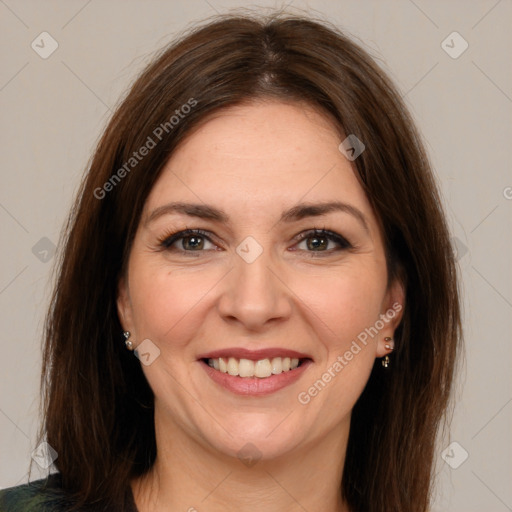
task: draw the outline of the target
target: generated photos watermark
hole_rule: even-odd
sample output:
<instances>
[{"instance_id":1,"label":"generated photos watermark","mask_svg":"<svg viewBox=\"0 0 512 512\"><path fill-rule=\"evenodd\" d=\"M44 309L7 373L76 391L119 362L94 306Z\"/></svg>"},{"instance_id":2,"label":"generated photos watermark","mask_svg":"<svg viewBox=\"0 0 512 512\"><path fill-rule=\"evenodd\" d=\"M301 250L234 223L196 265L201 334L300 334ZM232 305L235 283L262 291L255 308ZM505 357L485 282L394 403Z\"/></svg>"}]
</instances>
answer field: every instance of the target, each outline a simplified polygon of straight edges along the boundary
<instances>
[{"instance_id":1,"label":"generated photos watermark","mask_svg":"<svg viewBox=\"0 0 512 512\"><path fill-rule=\"evenodd\" d=\"M354 358L367 345L369 338L373 339L402 309L402 305L396 301L389 310L384 314L380 314L380 319L375 322L373 326L366 328L357 335L357 339L353 340L349 349L344 352L343 355L338 355L336 359L318 379L306 390L299 393L297 397L300 404L306 405L324 389L330 381L338 375Z\"/></svg>"},{"instance_id":2,"label":"generated photos watermark","mask_svg":"<svg viewBox=\"0 0 512 512\"><path fill-rule=\"evenodd\" d=\"M190 99L178 109L176 109L168 121L162 123L153 130L152 134L147 137L146 141L138 150L133 152L131 157L100 187L96 188L93 193L96 199L101 200L105 198L108 192L111 192L151 151L157 146L159 142L163 140L164 134L170 133L180 122L198 103L194 98L189 98Z\"/></svg>"}]
</instances>

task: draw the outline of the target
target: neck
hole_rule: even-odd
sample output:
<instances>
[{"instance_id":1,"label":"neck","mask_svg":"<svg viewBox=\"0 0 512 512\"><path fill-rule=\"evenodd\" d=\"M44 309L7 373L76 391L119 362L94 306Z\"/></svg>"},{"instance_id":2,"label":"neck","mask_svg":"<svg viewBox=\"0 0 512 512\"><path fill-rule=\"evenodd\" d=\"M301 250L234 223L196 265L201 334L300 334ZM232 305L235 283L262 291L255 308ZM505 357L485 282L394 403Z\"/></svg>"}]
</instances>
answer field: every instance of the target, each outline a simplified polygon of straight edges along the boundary
<instances>
[{"instance_id":1,"label":"neck","mask_svg":"<svg viewBox=\"0 0 512 512\"><path fill-rule=\"evenodd\" d=\"M154 512L175 510L192 512L206 510L212 512L251 511L280 512L284 510L291 512L310 510L322 510L326 512L350 512L341 497L341 483L350 419L322 439L280 457L269 460L242 461L237 458L229 457L210 447L205 447L181 431L173 430L171 436L168 429L156 427L158 454L151 471L131 483L134 497L139 512Z\"/></svg>"}]
</instances>

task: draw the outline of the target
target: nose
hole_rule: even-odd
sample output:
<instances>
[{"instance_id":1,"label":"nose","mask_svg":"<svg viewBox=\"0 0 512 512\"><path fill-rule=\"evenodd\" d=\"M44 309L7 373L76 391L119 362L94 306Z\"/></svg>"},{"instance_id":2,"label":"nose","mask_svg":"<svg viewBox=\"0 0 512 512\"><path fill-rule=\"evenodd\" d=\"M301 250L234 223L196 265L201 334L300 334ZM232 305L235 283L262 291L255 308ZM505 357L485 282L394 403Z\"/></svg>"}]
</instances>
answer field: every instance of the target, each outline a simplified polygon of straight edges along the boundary
<instances>
[{"instance_id":1,"label":"nose","mask_svg":"<svg viewBox=\"0 0 512 512\"><path fill-rule=\"evenodd\" d=\"M284 281L283 276L275 267L269 253L265 250L256 260L249 263L237 254L234 257L234 269L228 273L223 283L223 290L218 302L218 312L227 321L240 323L248 330L255 331L263 329L272 323L284 320L289 317L292 309L292 293Z\"/></svg>"}]
</instances>

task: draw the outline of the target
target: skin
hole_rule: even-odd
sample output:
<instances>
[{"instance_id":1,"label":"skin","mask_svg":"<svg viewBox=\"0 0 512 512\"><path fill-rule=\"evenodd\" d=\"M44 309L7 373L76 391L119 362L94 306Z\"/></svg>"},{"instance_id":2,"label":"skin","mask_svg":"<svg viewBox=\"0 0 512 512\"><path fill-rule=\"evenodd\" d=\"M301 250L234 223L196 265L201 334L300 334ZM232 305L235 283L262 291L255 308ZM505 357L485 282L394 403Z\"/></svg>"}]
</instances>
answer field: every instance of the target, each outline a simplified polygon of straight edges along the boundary
<instances>
[{"instance_id":1,"label":"skin","mask_svg":"<svg viewBox=\"0 0 512 512\"><path fill-rule=\"evenodd\" d=\"M149 366L141 366L155 395L155 423L158 452L154 468L146 475L131 482L138 510L257 511L308 510L349 511L339 494L352 409L367 381L376 358L389 354L384 337L392 337L402 315L396 314L329 383L305 405L297 400L350 347L353 340L397 303L404 305L404 289L398 281L387 287L386 259L378 221L354 173L353 164L339 151L340 135L330 118L306 105L267 100L228 108L206 121L187 138L172 155L147 199L130 255L126 276L120 283L118 301L120 319L135 345L148 338L161 352ZM207 351L237 346L253 349L280 347L307 353L314 361L296 382L272 394L261 397L235 395L212 381L196 358ZM337 200L352 205L364 215L368 229L351 213L337 211L288 223L278 221L283 211L299 203L318 203ZM229 224L170 212L147 222L154 210L172 201L209 204L223 210L230 218ZM175 241L172 249L161 248L158 240L185 228L202 229L210 234L198 251L189 239ZM346 237L353 247L342 248L334 241L321 241L320 247L294 237L313 228L325 228ZM264 251L253 263L247 263L235 250L248 235L254 238ZM236 454L249 442L258 462L247 467Z\"/></svg>"}]
</instances>

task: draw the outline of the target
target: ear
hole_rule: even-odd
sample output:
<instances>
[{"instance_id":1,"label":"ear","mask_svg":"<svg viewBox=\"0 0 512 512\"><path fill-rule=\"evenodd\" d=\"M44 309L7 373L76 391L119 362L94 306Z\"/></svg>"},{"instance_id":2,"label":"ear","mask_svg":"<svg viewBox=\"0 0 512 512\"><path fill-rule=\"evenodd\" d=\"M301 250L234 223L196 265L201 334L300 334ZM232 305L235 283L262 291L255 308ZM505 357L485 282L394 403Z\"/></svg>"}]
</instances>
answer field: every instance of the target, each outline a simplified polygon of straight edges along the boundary
<instances>
[{"instance_id":1,"label":"ear","mask_svg":"<svg viewBox=\"0 0 512 512\"><path fill-rule=\"evenodd\" d=\"M400 279L396 278L390 286L387 291L382 305L381 316L384 326L379 332L378 336L376 353L377 357L383 357L390 354L394 346L394 334L403 317L405 305L405 287L403 283ZM386 337L390 337L393 341L385 341ZM391 349L386 348L386 344L391 345Z\"/></svg>"},{"instance_id":2,"label":"ear","mask_svg":"<svg viewBox=\"0 0 512 512\"><path fill-rule=\"evenodd\" d=\"M120 322L122 327L124 331L130 331L134 335L133 329L134 329L132 309L128 285L127 281L124 276L120 278L118 285L117 302L117 309Z\"/></svg>"}]
</instances>

